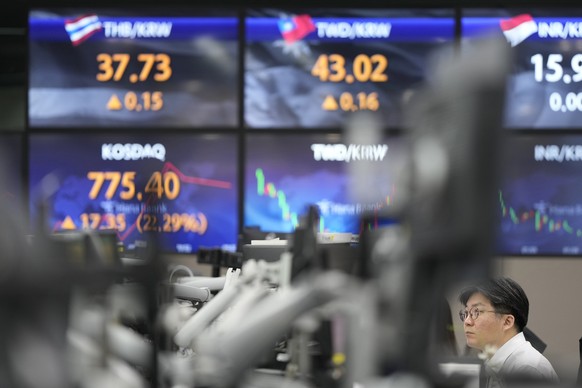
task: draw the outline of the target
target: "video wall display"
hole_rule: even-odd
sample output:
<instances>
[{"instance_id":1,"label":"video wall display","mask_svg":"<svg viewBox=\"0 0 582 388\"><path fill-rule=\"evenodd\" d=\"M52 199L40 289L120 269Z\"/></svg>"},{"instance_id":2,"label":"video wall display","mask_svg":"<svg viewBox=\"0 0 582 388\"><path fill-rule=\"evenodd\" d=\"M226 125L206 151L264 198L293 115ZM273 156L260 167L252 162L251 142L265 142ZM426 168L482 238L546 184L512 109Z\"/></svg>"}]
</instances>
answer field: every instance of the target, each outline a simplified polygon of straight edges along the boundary
<instances>
[{"instance_id":1,"label":"video wall display","mask_svg":"<svg viewBox=\"0 0 582 388\"><path fill-rule=\"evenodd\" d=\"M39 223L41 205L48 210L48 219L40 221L51 231L115 229L127 252L148 244L149 237L155 236L160 251L171 253L195 253L201 245L235 250L238 231L238 179L237 175L238 141L236 136L231 134L169 134L165 135L105 134L52 134L36 133L30 135L29 185L32 194L30 200L31 222L35 225ZM51 182L52 190L46 190L47 182Z\"/></svg>"},{"instance_id":2,"label":"video wall display","mask_svg":"<svg viewBox=\"0 0 582 388\"><path fill-rule=\"evenodd\" d=\"M505 126L514 129L582 129L582 9L547 8L539 9L467 9L462 11L462 48L469 50L472 42L487 37L496 37L507 41L513 55L513 68L507 87Z\"/></svg>"},{"instance_id":3,"label":"video wall display","mask_svg":"<svg viewBox=\"0 0 582 388\"><path fill-rule=\"evenodd\" d=\"M323 9L294 10L273 9L253 9L246 12L246 31L244 89L244 115L245 125L252 128L288 128L341 127L353 112L364 111L375 114L385 127L396 127L402 124L402 106L425 78L430 69L430 60L437 50L450 46L454 39L455 23L452 10L416 9L412 10L392 9Z\"/></svg>"},{"instance_id":4,"label":"video wall display","mask_svg":"<svg viewBox=\"0 0 582 388\"><path fill-rule=\"evenodd\" d=\"M238 18L235 10L199 11L192 9L170 11L166 8L157 11L138 8L131 10L125 9L35 9L29 13L29 75L28 120L30 127L186 127L191 128L234 127L238 124L239 106L238 100Z\"/></svg>"},{"instance_id":5,"label":"video wall display","mask_svg":"<svg viewBox=\"0 0 582 388\"><path fill-rule=\"evenodd\" d=\"M512 150L504 160L502 171L502 180L499 195L499 203L501 218L501 224L499 244L499 253L506 255L543 255L547 256L582 255L582 186L580 178L580 172L582 168L582 135L543 136L539 135L522 135L508 140L507 148Z\"/></svg>"},{"instance_id":6,"label":"video wall display","mask_svg":"<svg viewBox=\"0 0 582 388\"><path fill-rule=\"evenodd\" d=\"M507 84L504 126L508 135L499 192L500 225L497 253L506 256L582 256L582 204L578 199L577 170L582 154L582 8L507 8L417 7L413 8L259 7L111 7L34 7L28 14L28 76L25 132L0 135L0 147L6 168L0 176L4 200L28 210L31 226L41 221L40 205L47 205L46 227L51 231L114 229L127 251L140 248L154 235L162 252L192 254L203 246L235 250L240 229L256 227L265 232L292 233L311 204L318 207L321 217L318 232L361 233L364 229L392 225L389 208L399 203L398 169L406 159L405 113L416 92L428 84L441 57L478 54L478 42L491 37L503 41L512 54L513 65ZM344 137L360 114L378 124L381 135L372 141Z\"/></svg>"},{"instance_id":7,"label":"video wall display","mask_svg":"<svg viewBox=\"0 0 582 388\"><path fill-rule=\"evenodd\" d=\"M346 142L339 134L270 134L254 133L247 135L244 191L245 195L244 212L244 226L258 226L262 231L275 232L293 232L307 212L308 206L313 205L318 207L320 214L319 232L351 233L357 234L362 231L361 216L378 213L395 202L398 190L391 172L402 157L402 149L397 138L384 139L375 143Z\"/></svg>"}]
</instances>

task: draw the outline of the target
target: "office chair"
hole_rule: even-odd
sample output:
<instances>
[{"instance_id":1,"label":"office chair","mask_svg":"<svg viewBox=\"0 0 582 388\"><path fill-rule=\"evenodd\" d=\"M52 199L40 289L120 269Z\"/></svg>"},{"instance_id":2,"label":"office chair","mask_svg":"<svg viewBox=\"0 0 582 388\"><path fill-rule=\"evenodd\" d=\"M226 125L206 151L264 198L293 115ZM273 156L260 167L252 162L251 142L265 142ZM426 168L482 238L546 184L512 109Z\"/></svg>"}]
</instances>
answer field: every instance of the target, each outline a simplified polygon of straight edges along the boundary
<instances>
[{"instance_id":1,"label":"office chair","mask_svg":"<svg viewBox=\"0 0 582 388\"><path fill-rule=\"evenodd\" d=\"M579 340L579 345L580 361L577 378L576 384L577 386L581 386L582 384L582 336Z\"/></svg>"},{"instance_id":2,"label":"office chair","mask_svg":"<svg viewBox=\"0 0 582 388\"><path fill-rule=\"evenodd\" d=\"M533 347L541 353L543 354L543 353L547 346L547 344L540 339L542 338L539 337L532 331L528 328L526 326L523 330L524 336L526 340L530 342Z\"/></svg>"}]
</instances>

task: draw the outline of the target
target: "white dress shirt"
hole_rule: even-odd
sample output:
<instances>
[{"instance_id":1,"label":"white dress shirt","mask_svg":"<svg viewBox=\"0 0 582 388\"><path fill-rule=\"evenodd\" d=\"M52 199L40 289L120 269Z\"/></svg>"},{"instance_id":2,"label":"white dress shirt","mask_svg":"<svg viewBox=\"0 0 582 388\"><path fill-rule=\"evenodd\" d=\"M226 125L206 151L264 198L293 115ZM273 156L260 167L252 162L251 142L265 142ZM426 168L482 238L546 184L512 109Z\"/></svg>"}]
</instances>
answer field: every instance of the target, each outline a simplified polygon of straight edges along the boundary
<instances>
[{"instance_id":1,"label":"white dress shirt","mask_svg":"<svg viewBox=\"0 0 582 388\"><path fill-rule=\"evenodd\" d=\"M523 332L520 332L500 347L489 360L485 361L485 369L487 377L487 388L497 388L504 387L504 382L508 380L519 381L520 379L530 381L534 380L557 384L559 379L550 362L525 339Z\"/></svg>"}]
</instances>

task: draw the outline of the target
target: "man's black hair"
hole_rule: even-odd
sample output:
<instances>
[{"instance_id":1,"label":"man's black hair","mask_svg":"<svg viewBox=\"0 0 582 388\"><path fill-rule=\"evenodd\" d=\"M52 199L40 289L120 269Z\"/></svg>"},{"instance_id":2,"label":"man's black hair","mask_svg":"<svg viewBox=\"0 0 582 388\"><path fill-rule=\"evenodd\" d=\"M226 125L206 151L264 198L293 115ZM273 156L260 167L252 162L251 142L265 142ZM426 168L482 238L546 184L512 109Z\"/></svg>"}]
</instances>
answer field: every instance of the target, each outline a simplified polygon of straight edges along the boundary
<instances>
[{"instance_id":1,"label":"man's black hair","mask_svg":"<svg viewBox=\"0 0 582 388\"><path fill-rule=\"evenodd\" d=\"M489 300L496 312L511 314L515 317L515 323L518 332L522 332L524 328L527 324L529 311L529 301L522 287L516 282L510 278L498 278L496 279L489 279L464 289L459 296L459 301L466 306L468 299L476 293L481 293Z\"/></svg>"}]
</instances>

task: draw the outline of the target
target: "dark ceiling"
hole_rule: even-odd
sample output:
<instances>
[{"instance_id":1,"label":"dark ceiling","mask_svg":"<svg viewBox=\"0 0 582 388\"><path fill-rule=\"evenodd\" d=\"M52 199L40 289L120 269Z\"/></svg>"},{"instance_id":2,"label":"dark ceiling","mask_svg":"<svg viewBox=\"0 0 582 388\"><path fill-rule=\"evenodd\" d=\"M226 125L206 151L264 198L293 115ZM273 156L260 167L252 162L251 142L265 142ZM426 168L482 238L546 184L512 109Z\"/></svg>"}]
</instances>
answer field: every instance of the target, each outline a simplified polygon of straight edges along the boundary
<instances>
[{"instance_id":1,"label":"dark ceiling","mask_svg":"<svg viewBox=\"0 0 582 388\"><path fill-rule=\"evenodd\" d=\"M26 18L26 12L27 6L25 1L19 0L14 0L11 2L9 0L3 4L2 10L0 13L0 28L12 27L13 28L22 28L25 26Z\"/></svg>"}]
</instances>

